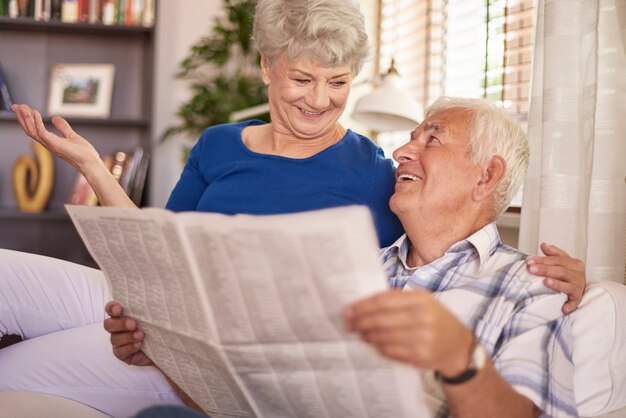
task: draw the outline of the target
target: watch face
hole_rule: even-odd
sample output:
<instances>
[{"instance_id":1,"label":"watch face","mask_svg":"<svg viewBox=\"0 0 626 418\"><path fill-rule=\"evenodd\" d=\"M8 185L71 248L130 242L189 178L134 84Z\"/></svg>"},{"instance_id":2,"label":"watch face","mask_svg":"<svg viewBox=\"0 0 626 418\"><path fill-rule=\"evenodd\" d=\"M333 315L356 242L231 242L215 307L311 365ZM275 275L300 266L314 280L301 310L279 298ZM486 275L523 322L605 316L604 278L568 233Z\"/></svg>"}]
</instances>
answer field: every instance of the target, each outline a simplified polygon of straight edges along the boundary
<instances>
[{"instance_id":1,"label":"watch face","mask_svg":"<svg viewBox=\"0 0 626 418\"><path fill-rule=\"evenodd\" d=\"M488 355L485 350L483 346L479 343L477 343L472 354L472 358L471 363L469 368L473 368L476 370L480 370L484 367Z\"/></svg>"}]
</instances>

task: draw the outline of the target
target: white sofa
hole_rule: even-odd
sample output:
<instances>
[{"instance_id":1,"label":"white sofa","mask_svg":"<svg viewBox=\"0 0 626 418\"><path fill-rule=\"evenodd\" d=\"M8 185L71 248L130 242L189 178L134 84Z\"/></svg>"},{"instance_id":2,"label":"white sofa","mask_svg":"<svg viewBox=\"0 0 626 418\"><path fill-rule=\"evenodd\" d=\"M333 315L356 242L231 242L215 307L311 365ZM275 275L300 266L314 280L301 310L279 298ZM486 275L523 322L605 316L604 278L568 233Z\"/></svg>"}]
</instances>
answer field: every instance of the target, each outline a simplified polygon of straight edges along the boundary
<instances>
[{"instance_id":1,"label":"white sofa","mask_svg":"<svg viewBox=\"0 0 626 418\"><path fill-rule=\"evenodd\" d=\"M574 337L573 357L575 365L575 391L579 412L582 417L626 418L626 286L614 282L600 281L589 284L579 308L573 315L573 327ZM101 412L70 400L44 394L17 392L0 392L0 418L25 418L40 417L55 418L60 417L106 418Z\"/></svg>"},{"instance_id":2,"label":"white sofa","mask_svg":"<svg viewBox=\"0 0 626 418\"><path fill-rule=\"evenodd\" d=\"M574 337L573 358L575 366L575 380L574 385L579 414L584 417L601 416L611 413L612 417L626 418L626 286L615 282L597 281L588 284L583 300L578 310L573 313L573 329Z\"/></svg>"}]
</instances>

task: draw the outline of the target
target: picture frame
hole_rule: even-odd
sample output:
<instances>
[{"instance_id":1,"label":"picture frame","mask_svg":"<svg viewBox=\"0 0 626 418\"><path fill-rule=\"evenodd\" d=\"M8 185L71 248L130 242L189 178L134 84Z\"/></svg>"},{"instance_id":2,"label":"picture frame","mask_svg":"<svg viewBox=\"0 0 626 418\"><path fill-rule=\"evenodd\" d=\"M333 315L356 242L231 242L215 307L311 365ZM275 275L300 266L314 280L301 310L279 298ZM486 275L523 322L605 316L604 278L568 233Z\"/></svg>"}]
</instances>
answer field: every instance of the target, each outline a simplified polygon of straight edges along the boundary
<instances>
[{"instance_id":1,"label":"picture frame","mask_svg":"<svg viewBox=\"0 0 626 418\"><path fill-rule=\"evenodd\" d=\"M51 70L48 109L49 114L69 117L106 118L110 116L115 66L111 64L54 64Z\"/></svg>"}]
</instances>

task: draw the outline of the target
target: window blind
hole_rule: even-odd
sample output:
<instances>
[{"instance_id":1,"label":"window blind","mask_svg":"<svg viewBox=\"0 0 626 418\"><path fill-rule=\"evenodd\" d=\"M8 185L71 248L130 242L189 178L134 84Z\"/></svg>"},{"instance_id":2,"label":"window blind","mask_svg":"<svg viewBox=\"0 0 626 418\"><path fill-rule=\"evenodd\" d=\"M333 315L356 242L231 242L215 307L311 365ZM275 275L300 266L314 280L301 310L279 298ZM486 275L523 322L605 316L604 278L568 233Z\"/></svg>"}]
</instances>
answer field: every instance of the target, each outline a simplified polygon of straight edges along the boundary
<instances>
[{"instance_id":1,"label":"window blind","mask_svg":"<svg viewBox=\"0 0 626 418\"><path fill-rule=\"evenodd\" d=\"M425 106L441 95L473 97L484 97L499 101L523 123L527 120L529 86L532 52L532 0L382 0L380 9L379 70L384 72L393 58L408 91Z\"/></svg>"}]
</instances>

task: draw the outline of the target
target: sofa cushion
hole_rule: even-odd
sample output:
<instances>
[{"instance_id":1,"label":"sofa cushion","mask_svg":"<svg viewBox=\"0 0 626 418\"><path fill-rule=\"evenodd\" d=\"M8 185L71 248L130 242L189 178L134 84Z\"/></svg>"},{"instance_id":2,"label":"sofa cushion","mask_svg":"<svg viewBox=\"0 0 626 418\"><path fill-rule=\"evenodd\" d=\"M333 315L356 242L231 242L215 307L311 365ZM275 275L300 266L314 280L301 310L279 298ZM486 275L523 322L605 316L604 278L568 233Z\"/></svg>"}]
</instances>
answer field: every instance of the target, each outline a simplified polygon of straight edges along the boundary
<instances>
[{"instance_id":1,"label":"sofa cushion","mask_svg":"<svg viewBox=\"0 0 626 418\"><path fill-rule=\"evenodd\" d=\"M572 315L572 328L574 339L572 350L575 373L574 380L574 389L579 414L586 417L602 415L626 406L626 286L615 282L605 281L589 282L579 308Z\"/></svg>"}]
</instances>

